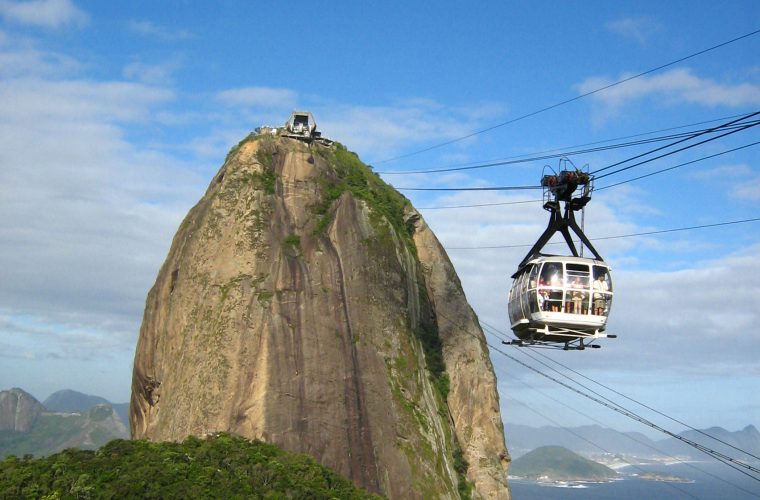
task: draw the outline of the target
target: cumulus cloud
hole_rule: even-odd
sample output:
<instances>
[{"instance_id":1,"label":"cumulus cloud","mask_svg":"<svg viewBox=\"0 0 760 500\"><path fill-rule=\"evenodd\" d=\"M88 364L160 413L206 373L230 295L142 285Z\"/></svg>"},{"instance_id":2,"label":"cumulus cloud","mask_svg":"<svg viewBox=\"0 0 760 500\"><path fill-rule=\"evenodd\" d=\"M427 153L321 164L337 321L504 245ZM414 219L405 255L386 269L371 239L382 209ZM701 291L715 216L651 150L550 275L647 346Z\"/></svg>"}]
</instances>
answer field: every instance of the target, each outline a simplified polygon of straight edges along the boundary
<instances>
[{"instance_id":1,"label":"cumulus cloud","mask_svg":"<svg viewBox=\"0 0 760 500\"><path fill-rule=\"evenodd\" d=\"M760 176L748 164L733 164L731 165L721 165L714 168L701 170L691 174L694 178L708 183L710 187L720 186L732 197L737 199L753 201L760 200Z\"/></svg>"},{"instance_id":2,"label":"cumulus cloud","mask_svg":"<svg viewBox=\"0 0 760 500\"><path fill-rule=\"evenodd\" d=\"M318 109L319 113L317 121L325 135L338 137L352 149L361 152L363 158L376 158L381 159L403 150L432 142L440 142L459 138L468 135L504 112L503 107L493 103L473 104L469 106L454 107L444 106L431 100L417 99L396 102L386 106L361 106L345 105L325 106ZM461 144L471 144L474 138Z\"/></svg>"},{"instance_id":3,"label":"cumulus cloud","mask_svg":"<svg viewBox=\"0 0 760 500\"><path fill-rule=\"evenodd\" d=\"M69 25L84 26L89 20L89 15L77 7L69 0L34 0L22 1L0 0L0 16L7 20L15 23L46 28L58 28Z\"/></svg>"},{"instance_id":4,"label":"cumulus cloud","mask_svg":"<svg viewBox=\"0 0 760 500\"><path fill-rule=\"evenodd\" d=\"M37 360L50 355L80 357L117 348L132 350L145 295L182 216L199 195L205 182L180 161L156 150L136 146L125 138L125 125L149 124L154 113L172 102L175 94L167 89L138 83L73 79L44 79L33 69L27 74L0 81L0 241L0 305L0 336Z\"/></svg>"},{"instance_id":5,"label":"cumulus cloud","mask_svg":"<svg viewBox=\"0 0 760 500\"><path fill-rule=\"evenodd\" d=\"M11 49L7 47L0 48L0 78L4 79L25 76L47 77L74 73L82 67L74 58L61 54L42 51L32 46L25 46L20 48Z\"/></svg>"},{"instance_id":6,"label":"cumulus cloud","mask_svg":"<svg viewBox=\"0 0 760 500\"><path fill-rule=\"evenodd\" d=\"M660 74L649 76L643 76L589 96L597 106L597 118L607 118L616 114L625 106L642 99L652 98L661 100L664 104L671 105L686 103L712 107L728 107L757 106L760 102L760 85L749 83L721 83L708 78L702 78L696 75L688 68L677 68ZM580 94L584 94L632 76L631 74L622 74L618 78L600 77L591 77L574 86Z\"/></svg>"},{"instance_id":7,"label":"cumulus cloud","mask_svg":"<svg viewBox=\"0 0 760 500\"><path fill-rule=\"evenodd\" d=\"M151 64L136 60L126 65L123 69L122 73L125 79L130 80L134 80L151 85L167 85L173 83L173 74L179 69L180 65L178 61L172 61L156 64Z\"/></svg>"}]
</instances>

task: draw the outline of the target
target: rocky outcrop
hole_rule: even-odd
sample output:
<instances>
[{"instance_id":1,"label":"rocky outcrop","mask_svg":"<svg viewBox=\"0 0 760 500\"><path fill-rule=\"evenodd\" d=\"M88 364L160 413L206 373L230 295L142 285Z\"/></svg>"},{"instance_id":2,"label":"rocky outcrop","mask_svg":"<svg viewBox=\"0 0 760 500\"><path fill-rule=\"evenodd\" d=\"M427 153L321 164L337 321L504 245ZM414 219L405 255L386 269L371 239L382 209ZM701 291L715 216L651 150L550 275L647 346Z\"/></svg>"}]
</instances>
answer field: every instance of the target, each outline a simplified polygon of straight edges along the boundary
<instances>
[{"instance_id":1,"label":"rocky outcrop","mask_svg":"<svg viewBox=\"0 0 760 500\"><path fill-rule=\"evenodd\" d=\"M9 430L23 433L28 432L44 409L42 405L32 396L21 389L14 388L10 390L0 391L0 430Z\"/></svg>"},{"instance_id":2,"label":"rocky outcrop","mask_svg":"<svg viewBox=\"0 0 760 500\"><path fill-rule=\"evenodd\" d=\"M408 201L384 183L345 148L276 137L251 136L232 151L205 194L184 220L148 298L135 356L130 417L133 438L180 440L188 435L227 431L309 454L368 489L395 498L456 498L472 485L474 497L508 498L504 441L495 380L482 333L449 260L438 241Z\"/></svg>"}]
</instances>

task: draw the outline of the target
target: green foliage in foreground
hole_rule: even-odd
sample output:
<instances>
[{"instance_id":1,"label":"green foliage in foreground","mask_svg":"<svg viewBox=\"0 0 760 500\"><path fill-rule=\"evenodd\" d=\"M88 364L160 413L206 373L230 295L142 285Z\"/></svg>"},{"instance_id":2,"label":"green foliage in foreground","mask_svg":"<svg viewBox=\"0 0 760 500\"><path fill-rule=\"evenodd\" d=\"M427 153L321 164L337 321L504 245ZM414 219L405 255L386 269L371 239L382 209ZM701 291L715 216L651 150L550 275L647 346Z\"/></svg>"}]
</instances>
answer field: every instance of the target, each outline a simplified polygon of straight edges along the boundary
<instances>
[{"instance_id":1,"label":"green foliage in foreground","mask_svg":"<svg viewBox=\"0 0 760 500\"><path fill-rule=\"evenodd\" d=\"M351 482L319 464L310 456L287 453L275 446L226 434L220 434L207 439L188 438L182 443L115 440L96 451L70 449L55 455L40 459L8 457L0 463L0 498L61 498L259 498L360 499L376 497L354 486Z\"/></svg>"}]
</instances>

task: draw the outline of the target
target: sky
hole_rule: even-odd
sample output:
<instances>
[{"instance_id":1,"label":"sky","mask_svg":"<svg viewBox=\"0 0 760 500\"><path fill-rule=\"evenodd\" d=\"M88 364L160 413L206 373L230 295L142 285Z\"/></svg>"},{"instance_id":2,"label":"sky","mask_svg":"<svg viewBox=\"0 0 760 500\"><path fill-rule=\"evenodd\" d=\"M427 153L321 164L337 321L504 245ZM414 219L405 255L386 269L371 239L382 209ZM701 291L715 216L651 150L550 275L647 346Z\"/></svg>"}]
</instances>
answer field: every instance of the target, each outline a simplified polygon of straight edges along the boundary
<instances>
[{"instance_id":1,"label":"sky","mask_svg":"<svg viewBox=\"0 0 760 500\"><path fill-rule=\"evenodd\" d=\"M484 2L252 2L0 0L0 390L20 386L41 400L64 387L122 402L129 400L133 357L145 300L182 218L201 196L229 150L258 125L282 125L294 109L311 110L323 135L346 144L396 188L536 186L544 172L559 168L558 157L489 168L422 174L409 172L581 149L586 144L606 145L721 124L760 109L760 34L756 34L595 93L600 88L758 30L760 5L757 1ZM528 351L500 344L501 336L488 333L505 424L572 426L590 424L644 432L648 429L583 398L523 367L503 353L543 369L529 356L543 355L694 427L721 426L733 431L760 420L760 221L668 233L596 240L595 246L612 267L615 297L607 331L619 337L603 341L603 348L580 352ZM600 179L584 217L585 233L594 239L757 218L760 184L759 146L727 151L760 141L759 126ZM446 247L470 302L482 322L509 336L506 298L516 266L549 221L537 191L404 191ZM567 156L573 165L592 172L666 144L661 142ZM676 433L685 428L629 402L625 404ZM606 186L672 167L669 171L616 186Z\"/></svg>"}]
</instances>

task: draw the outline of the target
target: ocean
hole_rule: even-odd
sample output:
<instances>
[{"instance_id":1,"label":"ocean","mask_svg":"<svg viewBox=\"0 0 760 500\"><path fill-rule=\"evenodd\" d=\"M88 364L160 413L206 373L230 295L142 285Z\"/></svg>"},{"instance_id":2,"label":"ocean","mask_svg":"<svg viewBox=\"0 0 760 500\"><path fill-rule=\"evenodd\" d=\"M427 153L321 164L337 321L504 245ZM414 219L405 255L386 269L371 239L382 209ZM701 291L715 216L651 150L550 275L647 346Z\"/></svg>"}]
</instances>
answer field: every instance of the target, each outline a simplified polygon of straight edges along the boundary
<instances>
[{"instance_id":1,"label":"ocean","mask_svg":"<svg viewBox=\"0 0 760 500\"><path fill-rule=\"evenodd\" d=\"M713 500L760 500L760 482L744 475L720 463L699 463L690 464L679 463L671 465L645 465L629 466L619 469L622 479L607 483L591 483L552 485L542 485L532 482L509 479L513 500L564 500L568 499L609 500L680 500L684 499ZM649 472L679 477L693 482L686 483L652 481L640 479L633 475Z\"/></svg>"}]
</instances>

